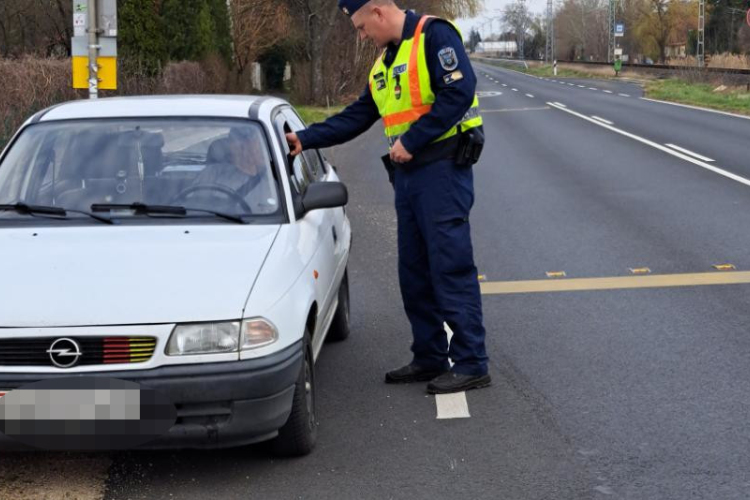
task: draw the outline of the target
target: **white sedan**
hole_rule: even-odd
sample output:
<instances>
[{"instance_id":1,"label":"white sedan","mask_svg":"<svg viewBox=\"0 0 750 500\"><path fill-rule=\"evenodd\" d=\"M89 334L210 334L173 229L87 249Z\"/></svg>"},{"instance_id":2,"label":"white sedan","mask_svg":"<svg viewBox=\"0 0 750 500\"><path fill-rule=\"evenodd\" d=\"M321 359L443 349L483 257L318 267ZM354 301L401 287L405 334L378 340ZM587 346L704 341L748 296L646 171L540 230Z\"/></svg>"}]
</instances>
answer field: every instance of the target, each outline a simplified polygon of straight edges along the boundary
<instances>
[{"instance_id":1,"label":"white sedan","mask_svg":"<svg viewBox=\"0 0 750 500\"><path fill-rule=\"evenodd\" d=\"M305 126L291 105L278 98L241 96L158 96L75 101L49 108L27 120L0 156L0 277L0 448L99 449L127 448L224 447L273 440L273 450L282 455L308 454L316 440L314 364L325 340L342 340L350 334L347 268L352 232L344 208L348 196L333 167L314 149L292 158L284 134Z\"/></svg>"}]
</instances>

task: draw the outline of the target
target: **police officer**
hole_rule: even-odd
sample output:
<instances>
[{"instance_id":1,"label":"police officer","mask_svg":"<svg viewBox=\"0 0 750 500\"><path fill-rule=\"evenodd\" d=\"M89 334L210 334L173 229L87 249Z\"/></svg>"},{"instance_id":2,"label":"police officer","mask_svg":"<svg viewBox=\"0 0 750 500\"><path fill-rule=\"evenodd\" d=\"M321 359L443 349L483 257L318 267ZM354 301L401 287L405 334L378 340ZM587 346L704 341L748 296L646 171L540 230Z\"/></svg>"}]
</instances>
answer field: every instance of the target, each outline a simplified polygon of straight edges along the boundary
<instances>
[{"instance_id":1,"label":"police officer","mask_svg":"<svg viewBox=\"0 0 750 500\"><path fill-rule=\"evenodd\" d=\"M466 138L482 137L482 124L475 92L476 78L464 49L461 35L456 26L445 20L401 10L392 0L339 0L339 8L350 17L361 39L370 39L383 51L371 70L367 87L358 100L336 115L297 134L286 134L292 154L299 154L303 149L328 147L349 141L370 128L381 117L390 146L390 160L396 167L394 180L398 233L399 277L404 307L411 324L413 359L407 366L386 373L386 383L428 382L428 393L452 393L488 386L491 380L488 371L480 292L470 235L469 215L474 199L472 161L459 156L466 150ZM447 323L453 333L450 345L442 322Z\"/></svg>"}]
</instances>

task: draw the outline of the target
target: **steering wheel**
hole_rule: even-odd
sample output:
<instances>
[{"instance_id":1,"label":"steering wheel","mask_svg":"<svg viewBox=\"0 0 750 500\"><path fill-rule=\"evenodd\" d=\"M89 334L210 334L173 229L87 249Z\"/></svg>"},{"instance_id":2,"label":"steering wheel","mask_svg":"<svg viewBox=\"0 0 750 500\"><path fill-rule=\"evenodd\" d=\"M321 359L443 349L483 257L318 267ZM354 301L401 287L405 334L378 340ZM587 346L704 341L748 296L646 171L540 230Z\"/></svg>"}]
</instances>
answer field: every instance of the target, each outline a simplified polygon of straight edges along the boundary
<instances>
[{"instance_id":1,"label":"steering wheel","mask_svg":"<svg viewBox=\"0 0 750 500\"><path fill-rule=\"evenodd\" d=\"M238 204L242 209L248 213L252 212L251 208L241 196L235 191L230 188L217 184L204 184L200 185L190 186L179 193L174 197L174 200L181 200L193 193L201 191L210 191L219 192L230 198Z\"/></svg>"}]
</instances>

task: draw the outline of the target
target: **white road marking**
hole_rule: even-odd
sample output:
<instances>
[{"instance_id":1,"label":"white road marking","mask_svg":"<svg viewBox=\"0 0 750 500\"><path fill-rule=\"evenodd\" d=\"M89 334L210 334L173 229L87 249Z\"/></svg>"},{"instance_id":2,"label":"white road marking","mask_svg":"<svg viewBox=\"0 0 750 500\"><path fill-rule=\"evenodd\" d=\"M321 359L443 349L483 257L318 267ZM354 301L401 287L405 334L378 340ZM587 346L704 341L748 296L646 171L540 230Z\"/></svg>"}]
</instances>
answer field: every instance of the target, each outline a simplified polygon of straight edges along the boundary
<instances>
[{"instance_id":1,"label":"white road marking","mask_svg":"<svg viewBox=\"0 0 750 500\"><path fill-rule=\"evenodd\" d=\"M519 90L515 88L512 88L512 92L513 91L517 92Z\"/></svg>"},{"instance_id":2,"label":"white road marking","mask_svg":"<svg viewBox=\"0 0 750 500\"><path fill-rule=\"evenodd\" d=\"M580 88L587 88L583 85L576 85Z\"/></svg>"},{"instance_id":3,"label":"white road marking","mask_svg":"<svg viewBox=\"0 0 750 500\"><path fill-rule=\"evenodd\" d=\"M557 105L560 103L547 102L547 104L560 110L588 121L602 127L645 144L706 169L750 187L750 180L737 175L717 167L713 166L667 147L636 135L598 121L576 112Z\"/></svg>"},{"instance_id":4,"label":"white road marking","mask_svg":"<svg viewBox=\"0 0 750 500\"><path fill-rule=\"evenodd\" d=\"M466 392L458 392L460 393L444 394L439 394L435 395L437 410L437 419L471 418L466 397Z\"/></svg>"},{"instance_id":5,"label":"white road marking","mask_svg":"<svg viewBox=\"0 0 750 500\"><path fill-rule=\"evenodd\" d=\"M567 108L567 106L561 103L557 102L549 103L549 102L546 104L550 104L555 105L562 108Z\"/></svg>"},{"instance_id":6,"label":"white road marking","mask_svg":"<svg viewBox=\"0 0 750 500\"><path fill-rule=\"evenodd\" d=\"M587 89L591 90L595 90L594 91L598 90L597 88L590 87Z\"/></svg>"},{"instance_id":7,"label":"white road marking","mask_svg":"<svg viewBox=\"0 0 750 500\"><path fill-rule=\"evenodd\" d=\"M618 95L624 97L630 97L630 95L628 94L623 93L619 93Z\"/></svg>"},{"instance_id":8,"label":"white road marking","mask_svg":"<svg viewBox=\"0 0 750 500\"><path fill-rule=\"evenodd\" d=\"M531 94L527 94L529 93L525 94L526 96L530 98L534 98L535 97Z\"/></svg>"},{"instance_id":9,"label":"white road marking","mask_svg":"<svg viewBox=\"0 0 750 500\"><path fill-rule=\"evenodd\" d=\"M597 120L607 124L609 125L613 125L614 123L610 121L594 115L591 116L591 117Z\"/></svg>"},{"instance_id":10,"label":"white road marking","mask_svg":"<svg viewBox=\"0 0 750 500\"><path fill-rule=\"evenodd\" d=\"M604 93L612 94L613 92L609 90L603 90Z\"/></svg>"},{"instance_id":11,"label":"white road marking","mask_svg":"<svg viewBox=\"0 0 750 500\"><path fill-rule=\"evenodd\" d=\"M502 84L503 87L507 87L507 84Z\"/></svg>"},{"instance_id":12,"label":"white road marking","mask_svg":"<svg viewBox=\"0 0 750 500\"><path fill-rule=\"evenodd\" d=\"M713 162L714 160L710 158L703 156L686 149L680 147L673 144L667 143L666 146L667 146L694 157L700 160L702 160L708 162Z\"/></svg>"},{"instance_id":13,"label":"white road marking","mask_svg":"<svg viewBox=\"0 0 750 500\"><path fill-rule=\"evenodd\" d=\"M750 116L743 115L722 111L705 108L684 104L665 101L660 100L641 97L640 99L647 101L664 104L672 105L682 107L719 114L721 114L732 117L746 119L750 119Z\"/></svg>"}]
</instances>

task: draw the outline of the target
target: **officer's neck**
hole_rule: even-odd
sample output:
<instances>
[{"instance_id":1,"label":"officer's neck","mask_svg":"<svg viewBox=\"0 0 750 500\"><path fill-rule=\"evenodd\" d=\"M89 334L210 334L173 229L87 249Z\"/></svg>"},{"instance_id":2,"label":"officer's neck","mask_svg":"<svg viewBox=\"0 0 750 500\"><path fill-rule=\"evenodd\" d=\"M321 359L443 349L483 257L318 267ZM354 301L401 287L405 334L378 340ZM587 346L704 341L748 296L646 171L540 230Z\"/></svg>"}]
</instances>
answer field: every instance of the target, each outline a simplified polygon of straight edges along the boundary
<instances>
[{"instance_id":1,"label":"officer's neck","mask_svg":"<svg viewBox=\"0 0 750 500\"><path fill-rule=\"evenodd\" d=\"M393 45L398 46L401 42L403 38L403 34L406 17L406 12L402 10L398 9L394 9L393 16L394 16L393 25L393 30L391 42Z\"/></svg>"}]
</instances>

